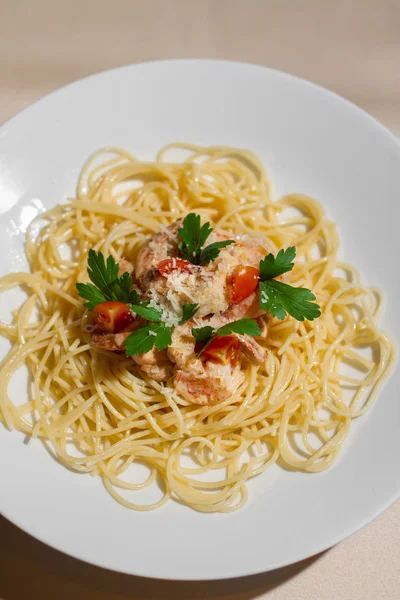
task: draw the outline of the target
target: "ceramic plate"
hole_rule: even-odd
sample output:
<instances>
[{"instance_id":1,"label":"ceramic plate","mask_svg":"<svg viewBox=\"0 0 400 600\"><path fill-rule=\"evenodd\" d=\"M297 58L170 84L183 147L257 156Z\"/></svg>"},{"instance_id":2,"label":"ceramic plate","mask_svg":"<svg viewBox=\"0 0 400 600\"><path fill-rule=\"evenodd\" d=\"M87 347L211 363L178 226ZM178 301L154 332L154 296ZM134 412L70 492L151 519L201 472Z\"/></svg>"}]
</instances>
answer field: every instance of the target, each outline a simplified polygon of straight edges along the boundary
<instances>
[{"instance_id":1,"label":"ceramic plate","mask_svg":"<svg viewBox=\"0 0 400 600\"><path fill-rule=\"evenodd\" d=\"M0 229L1 274L24 268L23 249L25 226L38 211L58 204L74 193L78 173L89 153L102 146L123 146L142 158L153 159L159 147L174 140L208 145L221 144L249 148L261 157L272 179L276 197L289 192L302 192L319 199L338 226L341 242L341 257L358 266L365 283L383 288L388 302L381 325L400 339L398 246L400 214L400 146L394 137L371 117L347 101L319 87L283 73L245 64L199 60L180 60L126 66L81 80L53 93L17 115L0 129L0 205L5 212ZM249 501L243 509L233 514L200 514L172 501L156 512L139 513L123 508L105 491L99 478L76 474L59 465L37 439L26 445L23 435L0 427L0 508L5 517L40 540L68 554L103 567L132 574L171 579L213 579L253 574L297 561L330 547L372 520L400 495L400 433L399 370L395 370L368 414L354 423L339 460L328 472L312 475L285 471L275 466L249 483ZM4 318L14 298L8 293L0 301L0 317ZM23 381L13 381L13 390L23 401L27 393Z\"/></svg>"}]
</instances>

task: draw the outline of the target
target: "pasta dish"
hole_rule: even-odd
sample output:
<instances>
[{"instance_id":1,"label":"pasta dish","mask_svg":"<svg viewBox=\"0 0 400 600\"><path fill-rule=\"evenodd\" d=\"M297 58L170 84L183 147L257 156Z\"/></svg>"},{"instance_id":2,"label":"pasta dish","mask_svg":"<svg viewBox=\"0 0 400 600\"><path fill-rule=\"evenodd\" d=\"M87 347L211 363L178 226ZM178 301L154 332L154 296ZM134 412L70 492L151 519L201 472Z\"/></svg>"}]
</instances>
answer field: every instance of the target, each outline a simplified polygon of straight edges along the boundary
<instances>
[{"instance_id":1,"label":"pasta dish","mask_svg":"<svg viewBox=\"0 0 400 600\"><path fill-rule=\"evenodd\" d=\"M25 248L31 272L11 273L0 279L0 292L21 286L29 295L10 323L0 322L0 332L12 345L0 368L0 418L7 427L45 441L58 461L72 470L101 477L107 490L124 506L138 510L155 510L171 498L201 512L228 512L242 507L248 498L247 481L276 463L292 470L316 472L329 468L337 459L353 419L367 412L394 361L394 349L389 337L377 326L383 301L379 290L362 285L356 268L337 260L339 241L335 227L316 200L294 193L275 201L263 165L251 152L225 147L204 148L186 144L172 144L161 149L154 162L143 162L120 148L107 148L95 153L82 169L75 197L39 216L46 223L36 235L34 227L28 229ZM10 380L24 364L31 376L30 395L22 406L10 393ZM141 491L154 485L160 497L151 503L141 502ZM146 480L131 479L137 465L144 465L149 473Z\"/></svg>"}]
</instances>

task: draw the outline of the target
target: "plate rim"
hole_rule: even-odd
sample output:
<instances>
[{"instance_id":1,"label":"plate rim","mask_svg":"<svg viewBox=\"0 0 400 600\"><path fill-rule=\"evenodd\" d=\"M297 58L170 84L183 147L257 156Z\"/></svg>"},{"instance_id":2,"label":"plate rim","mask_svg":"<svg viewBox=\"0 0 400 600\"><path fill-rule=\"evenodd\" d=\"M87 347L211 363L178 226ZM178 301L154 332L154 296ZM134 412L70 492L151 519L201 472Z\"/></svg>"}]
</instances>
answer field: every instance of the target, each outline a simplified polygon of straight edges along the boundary
<instances>
[{"instance_id":1,"label":"plate rim","mask_svg":"<svg viewBox=\"0 0 400 600\"><path fill-rule=\"evenodd\" d=\"M135 63L126 63L118 66L97 71L73 80L42 95L32 102L23 106L0 124L0 132L5 126L10 125L19 117L41 102L70 88L81 83L110 73L132 68L138 68L148 66L152 66L185 63L208 63L246 67L261 71L267 71L284 78L295 80L299 83L304 84L320 91L334 98L344 104L360 113L368 120L387 134L400 150L400 136L398 137L385 125L372 115L365 109L359 106L347 98L320 84L314 82L310 80L279 69L249 62L215 58L209 58L190 57L186 58L171 58L151 59Z\"/></svg>"}]
</instances>

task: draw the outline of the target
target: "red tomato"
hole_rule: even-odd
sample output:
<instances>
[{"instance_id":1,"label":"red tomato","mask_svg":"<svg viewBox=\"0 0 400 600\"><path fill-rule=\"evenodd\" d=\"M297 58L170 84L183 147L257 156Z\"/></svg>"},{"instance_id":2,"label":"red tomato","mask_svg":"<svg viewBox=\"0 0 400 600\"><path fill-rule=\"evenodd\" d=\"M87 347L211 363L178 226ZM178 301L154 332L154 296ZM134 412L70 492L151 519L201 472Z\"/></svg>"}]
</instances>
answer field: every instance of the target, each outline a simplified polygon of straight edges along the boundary
<instances>
[{"instance_id":1,"label":"red tomato","mask_svg":"<svg viewBox=\"0 0 400 600\"><path fill-rule=\"evenodd\" d=\"M210 360L225 365L229 363L233 365L237 364L239 356L239 341L237 337L233 336L216 336L210 343L204 351L202 355L205 360Z\"/></svg>"},{"instance_id":2,"label":"red tomato","mask_svg":"<svg viewBox=\"0 0 400 600\"><path fill-rule=\"evenodd\" d=\"M179 270L188 272L192 272L192 264L188 261L178 258L169 257L165 259L158 263L157 267L159 271L162 276L166 277L175 270L179 269Z\"/></svg>"},{"instance_id":3,"label":"red tomato","mask_svg":"<svg viewBox=\"0 0 400 600\"><path fill-rule=\"evenodd\" d=\"M128 306L122 302L108 301L95 305L93 312L94 323L105 331L112 333L118 333L125 329L133 320L133 316Z\"/></svg>"},{"instance_id":4,"label":"red tomato","mask_svg":"<svg viewBox=\"0 0 400 600\"><path fill-rule=\"evenodd\" d=\"M260 274L259 269L251 266L244 266L240 265L234 269L231 280L232 290L232 303L238 303L245 299L257 289Z\"/></svg>"}]
</instances>

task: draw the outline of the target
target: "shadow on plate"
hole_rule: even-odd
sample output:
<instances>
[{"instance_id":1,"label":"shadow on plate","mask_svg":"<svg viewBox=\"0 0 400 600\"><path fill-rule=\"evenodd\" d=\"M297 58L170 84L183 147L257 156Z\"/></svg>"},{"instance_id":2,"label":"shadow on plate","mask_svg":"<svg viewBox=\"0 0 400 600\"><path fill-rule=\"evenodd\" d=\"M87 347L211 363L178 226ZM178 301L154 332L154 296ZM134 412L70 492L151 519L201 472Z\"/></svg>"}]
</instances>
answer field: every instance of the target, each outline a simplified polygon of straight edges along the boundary
<instances>
[{"instance_id":1,"label":"shadow on plate","mask_svg":"<svg viewBox=\"0 0 400 600\"><path fill-rule=\"evenodd\" d=\"M68 556L41 543L0 516L0 554L3 558L0 579L0 597L4 600L55 600L121 600L126 599L145 600L149 599L160 600L193 600L204 598L219 600L253 600L291 579L307 568L319 558L321 554L292 565L257 575L226 580L206 581L178 581L158 580L121 574L94 566Z\"/></svg>"}]
</instances>

